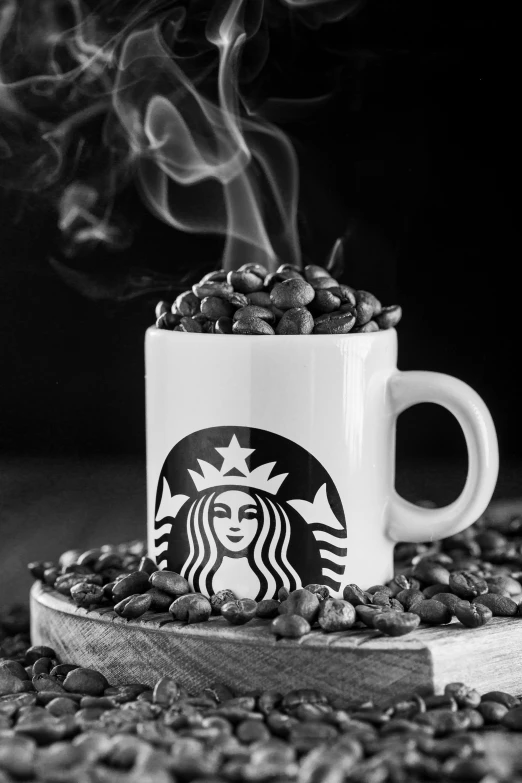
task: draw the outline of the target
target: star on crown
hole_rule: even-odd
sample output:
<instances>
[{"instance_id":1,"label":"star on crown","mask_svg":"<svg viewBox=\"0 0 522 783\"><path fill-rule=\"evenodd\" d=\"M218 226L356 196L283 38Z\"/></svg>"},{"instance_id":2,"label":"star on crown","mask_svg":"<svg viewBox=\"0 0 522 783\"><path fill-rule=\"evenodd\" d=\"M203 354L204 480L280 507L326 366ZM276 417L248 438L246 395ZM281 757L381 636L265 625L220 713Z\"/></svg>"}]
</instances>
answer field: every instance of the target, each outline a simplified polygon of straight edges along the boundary
<instances>
[{"instance_id":1,"label":"star on crown","mask_svg":"<svg viewBox=\"0 0 522 783\"><path fill-rule=\"evenodd\" d=\"M228 447L217 447L216 451L223 457L223 463L220 470L204 460L198 459L201 470L201 474L189 469L189 472L198 492L214 487L232 485L249 487L270 493L275 495L288 474L281 474L270 478L271 473L276 464L275 462L264 464L250 472L245 460L256 450L241 447L234 434ZM233 475L228 475L233 471Z\"/></svg>"}]
</instances>

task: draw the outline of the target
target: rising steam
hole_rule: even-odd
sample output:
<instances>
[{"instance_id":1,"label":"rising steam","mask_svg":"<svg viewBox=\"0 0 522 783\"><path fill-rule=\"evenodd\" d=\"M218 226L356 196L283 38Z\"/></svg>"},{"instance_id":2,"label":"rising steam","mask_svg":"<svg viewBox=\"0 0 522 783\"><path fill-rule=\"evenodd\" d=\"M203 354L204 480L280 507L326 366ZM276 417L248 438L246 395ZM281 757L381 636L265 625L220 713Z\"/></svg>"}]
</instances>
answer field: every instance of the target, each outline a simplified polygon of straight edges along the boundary
<instances>
[{"instance_id":1,"label":"rising steam","mask_svg":"<svg viewBox=\"0 0 522 783\"><path fill-rule=\"evenodd\" d=\"M245 85L256 81L269 53L271 23L285 13L304 14L312 27L321 19L332 21L347 15L358 5L357 0L179 0L138 0L130 13L125 2L105 2L97 6L77 0L0 0L0 180L21 190L50 193L58 206L58 223L71 248L101 242L120 248L129 243L130 231L114 211L115 196L132 180L137 181L144 199L154 214L173 227L189 232L222 234L226 238L222 265L232 270L247 260L262 263L273 269L280 262L301 263L297 232L298 170L293 146L282 131L262 116L262 108L249 101Z\"/></svg>"}]
</instances>

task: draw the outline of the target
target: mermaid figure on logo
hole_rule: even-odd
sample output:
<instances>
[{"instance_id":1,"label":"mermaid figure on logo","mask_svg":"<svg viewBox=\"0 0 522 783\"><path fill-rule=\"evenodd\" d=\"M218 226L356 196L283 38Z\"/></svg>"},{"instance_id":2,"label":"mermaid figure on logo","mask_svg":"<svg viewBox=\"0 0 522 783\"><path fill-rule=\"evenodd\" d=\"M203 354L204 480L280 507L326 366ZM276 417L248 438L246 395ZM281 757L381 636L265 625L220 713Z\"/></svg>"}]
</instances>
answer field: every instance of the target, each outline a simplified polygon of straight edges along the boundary
<instances>
[{"instance_id":1,"label":"mermaid figure on logo","mask_svg":"<svg viewBox=\"0 0 522 783\"><path fill-rule=\"evenodd\" d=\"M338 590L343 569L340 563L346 551L345 529L335 516L328 502L325 483L318 491L312 504L303 500L277 501L276 495L288 474L277 475L269 478L276 463L268 463L250 471L245 460L255 450L242 448L234 435L229 446L216 449L224 459L220 470L204 460L198 460L202 473L188 470L196 490L195 496L171 495L167 479L163 477L161 499L156 515L156 556L159 565L178 572L187 579L192 590L208 596L228 587L239 597L261 599L275 597L280 587L285 587L290 591L310 583L326 584ZM174 520L160 525L167 518ZM182 525L185 533L180 535Z\"/></svg>"}]
</instances>

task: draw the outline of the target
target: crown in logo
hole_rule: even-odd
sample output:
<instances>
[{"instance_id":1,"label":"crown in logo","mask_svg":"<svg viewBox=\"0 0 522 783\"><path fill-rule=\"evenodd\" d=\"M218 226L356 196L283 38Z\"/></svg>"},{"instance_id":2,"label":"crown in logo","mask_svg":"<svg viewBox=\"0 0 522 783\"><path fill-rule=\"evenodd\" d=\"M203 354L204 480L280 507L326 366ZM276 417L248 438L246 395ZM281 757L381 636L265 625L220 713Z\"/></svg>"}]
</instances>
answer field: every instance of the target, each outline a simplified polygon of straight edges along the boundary
<instances>
[{"instance_id":1,"label":"crown in logo","mask_svg":"<svg viewBox=\"0 0 522 783\"><path fill-rule=\"evenodd\" d=\"M267 463L256 468L250 472L245 460L256 450L246 448L242 448L234 434L228 447L215 448L217 452L223 457L223 463L220 471L207 461L198 459L202 474L189 469L190 474L198 492L214 487L232 485L249 487L264 491L275 495L288 474L282 474L269 478L276 462Z\"/></svg>"}]
</instances>

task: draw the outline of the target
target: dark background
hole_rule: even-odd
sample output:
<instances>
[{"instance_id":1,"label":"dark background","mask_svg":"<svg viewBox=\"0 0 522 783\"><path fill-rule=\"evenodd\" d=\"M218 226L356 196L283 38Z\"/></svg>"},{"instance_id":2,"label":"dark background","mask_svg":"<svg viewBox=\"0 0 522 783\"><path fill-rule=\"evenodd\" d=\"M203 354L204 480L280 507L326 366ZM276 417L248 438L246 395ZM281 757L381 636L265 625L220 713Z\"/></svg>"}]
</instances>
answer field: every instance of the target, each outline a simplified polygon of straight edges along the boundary
<instances>
[{"instance_id":1,"label":"dark background","mask_svg":"<svg viewBox=\"0 0 522 783\"><path fill-rule=\"evenodd\" d=\"M322 30L303 32L302 51L288 54L298 75L300 54L306 55L306 69L318 79L333 47L344 53L333 100L316 116L285 126L294 143L301 163L301 220L304 252L309 260L321 261L337 236L347 231L345 282L375 292L387 305L398 301L405 311L400 331L400 369L431 369L456 375L473 386L485 400L497 424L502 460L520 458L520 393L515 379L520 316L515 272L520 241L512 190L516 180L511 168L518 156L520 128L515 121L518 87L516 47L509 41L514 22L485 3L369 0L358 15ZM0 447L4 454L144 454L143 332L153 320L153 307L160 294L127 298L122 293L128 270L154 267L193 274L219 265L220 241L179 234L146 214L131 190L125 200L131 221L141 219L133 246L115 255L100 248L90 257L71 262L84 272L88 291L95 279L98 299L83 296L53 271L48 258L60 257L55 217L43 201L23 199L12 192L2 193L0 287L0 340L2 356ZM439 458L465 461L462 433L449 414L432 406L421 406L401 416L398 447L400 459ZM280 53L285 41L275 40L275 51Z\"/></svg>"}]
</instances>

